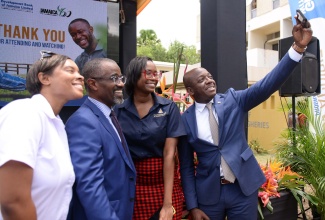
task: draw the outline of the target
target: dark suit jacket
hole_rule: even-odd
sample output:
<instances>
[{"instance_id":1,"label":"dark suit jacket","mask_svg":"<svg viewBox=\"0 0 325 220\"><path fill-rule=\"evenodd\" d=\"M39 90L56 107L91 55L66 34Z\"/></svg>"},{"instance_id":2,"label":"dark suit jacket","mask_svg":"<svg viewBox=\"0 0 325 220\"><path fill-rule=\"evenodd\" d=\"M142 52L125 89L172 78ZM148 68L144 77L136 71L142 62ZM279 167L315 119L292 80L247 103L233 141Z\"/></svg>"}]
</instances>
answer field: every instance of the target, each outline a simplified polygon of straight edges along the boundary
<instances>
[{"instance_id":1,"label":"dark suit jacket","mask_svg":"<svg viewBox=\"0 0 325 220\"><path fill-rule=\"evenodd\" d=\"M220 195L220 155L222 154L234 173L242 191L246 196L250 195L254 192L265 182L265 178L247 142L245 132L245 120L248 111L259 104L264 101L277 90L278 90L293 70L297 63L286 54L274 69L264 78L250 87L244 90L236 91L230 88L225 94L217 94L214 98L214 104L219 123L219 147L205 140L197 138L197 127L195 109L195 104L183 113L182 118L188 136L182 138L179 145L180 165L182 184L186 201L187 208L190 209L200 206L197 204L209 205L213 205L218 203ZM193 159L193 151L197 154L199 163L196 170L196 175L194 174Z\"/></svg>"},{"instance_id":2,"label":"dark suit jacket","mask_svg":"<svg viewBox=\"0 0 325 220\"><path fill-rule=\"evenodd\" d=\"M114 129L102 112L91 102L87 99L83 104L68 120L66 124L66 129L68 136L70 152L76 176L76 181L74 186L73 195L70 212L71 219L80 220L86 219L91 220L106 220L111 219L132 220L135 192L135 183L136 173L134 165L131 159L126 153Z\"/></svg>"}]
</instances>

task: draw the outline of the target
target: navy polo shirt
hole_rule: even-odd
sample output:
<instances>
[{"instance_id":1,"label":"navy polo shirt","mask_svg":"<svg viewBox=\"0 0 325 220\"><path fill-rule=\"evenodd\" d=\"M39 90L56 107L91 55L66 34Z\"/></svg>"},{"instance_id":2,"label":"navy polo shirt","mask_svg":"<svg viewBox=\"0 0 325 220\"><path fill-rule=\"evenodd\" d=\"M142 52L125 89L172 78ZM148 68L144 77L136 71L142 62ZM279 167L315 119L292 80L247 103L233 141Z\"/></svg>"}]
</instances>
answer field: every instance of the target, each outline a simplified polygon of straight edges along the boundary
<instances>
[{"instance_id":1,"label":"navy polo shirt","mask_svg":"<svg viewBox=\"0 0 325 220\"><path fill-rule=\"evenodd\" d=\"M156 157L163 157L163 150L166 138L171 137L178 137L186 134L181 118L180 111L174 102L168 99L152 94L154 99L154 104L147 115L141 119L140 118L131 98L126 99L123 104L117 105L113 107L126 139L133 159L142 159Z\"/></svg>"}]
</instances>

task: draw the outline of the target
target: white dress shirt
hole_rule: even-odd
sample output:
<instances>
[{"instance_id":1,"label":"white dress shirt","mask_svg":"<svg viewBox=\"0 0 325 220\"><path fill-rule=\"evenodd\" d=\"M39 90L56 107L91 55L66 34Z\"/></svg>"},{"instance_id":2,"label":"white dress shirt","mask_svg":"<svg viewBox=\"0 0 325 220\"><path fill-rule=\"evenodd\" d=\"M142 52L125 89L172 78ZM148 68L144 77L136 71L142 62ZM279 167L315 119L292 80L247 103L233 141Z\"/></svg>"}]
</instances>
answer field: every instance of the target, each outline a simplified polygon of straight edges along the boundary
<instances>
[{"instance_id":1,"label":"white dress shirt","mask_svg":"<svg viewBox=\"0 0 325 220\"><path fill-rule=\"evenodd\" d=\"M210 128L209 123L209 111L206 107L206 104L199 103L195 102L195 107L196 119L198 131L198 138L205 140L209 142L213 143L213 139L212 137ZM212 107L213 113L219 125L218 118L216 112L214 108L213 101L209 101L212 102ZM223 176L223 173L221 165L220 168L220 176Z\"/></svg>"}]
</instances>

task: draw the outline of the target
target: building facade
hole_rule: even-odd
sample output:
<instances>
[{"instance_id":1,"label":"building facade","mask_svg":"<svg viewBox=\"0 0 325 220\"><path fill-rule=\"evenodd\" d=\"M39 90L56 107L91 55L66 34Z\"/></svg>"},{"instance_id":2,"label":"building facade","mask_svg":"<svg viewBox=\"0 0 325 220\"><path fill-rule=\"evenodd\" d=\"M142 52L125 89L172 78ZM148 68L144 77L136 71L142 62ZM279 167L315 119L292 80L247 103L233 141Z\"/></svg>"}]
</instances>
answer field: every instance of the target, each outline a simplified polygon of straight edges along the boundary
<instances>
[{"instance_id":1,"label":"building facade","mask_svg":"<svg viewBox=\"0 0 325 220\"><path fill-rule=\"evenodd\" d=\"M288 0L253 0L246 3L246 34L247 56L247 62L248 84L250 86L259 80L275 67L279 59L279 40L288 37L293 36L291 32L293 27ZM281 132L288 127L287 123L288 119L287 111L283 110L288 108L287 103L291 102L290 98L280 97L279 92L275 92L270 98L253 109L249 112L248 121L248 142L257 141L263 149L274 150L275 143L281 138Z\"/></svg>"}]
</instances>

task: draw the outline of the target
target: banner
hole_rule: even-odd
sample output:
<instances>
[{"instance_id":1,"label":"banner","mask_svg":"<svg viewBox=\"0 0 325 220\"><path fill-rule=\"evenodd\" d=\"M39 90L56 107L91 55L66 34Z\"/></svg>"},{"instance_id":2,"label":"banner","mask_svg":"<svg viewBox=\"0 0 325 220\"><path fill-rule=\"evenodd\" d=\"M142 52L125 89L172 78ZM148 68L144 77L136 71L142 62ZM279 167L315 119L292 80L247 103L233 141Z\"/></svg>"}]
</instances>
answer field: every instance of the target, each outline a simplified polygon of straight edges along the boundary
<instances>
[{"instance_id":1,"label":"banner","mask_svg":"<svg viewBox=\"0 0 325 220\"><path fill-rule=\"evenodd\" d=\"M296 14L296 9L300 9L304 14L309 21L312 27L313 32L313 36L317 37L319 39L320 47L320 59L321 81L321 94L316 97L312 98L314 102L314 106L317 106L317 113L315 114L320 114L320 111L324 111L325 105L325 47L325 0L289 0L289 2L292 18L293 24L297 23L296 22L294 17ZM324 114L323 115L324 118Z\"/></svg>"},{"instance_id":2,"label":"banner","mask_svg":"<svg viewBox=\"0 0 325 220\"><path fill-rule=\"evenodd\" d=\"M101 38L101 41L107 41L107 30L104 37L102 29L96 27L107 27L108 22L107 3L103 2L88 0L59 0L51 1L29 0L0 0L0 12L1 16L0 25L0 68L9 63L17 65L26 64L33 64L36 60L40 58L40 50L49 50L57 53L66 55L73 59L73 60L84 51L72 40L68 30L68 26L71 21L77 18L82 18L87 20L94 29L94 34L96 38Z\"/></svg>"}]
</instances>

